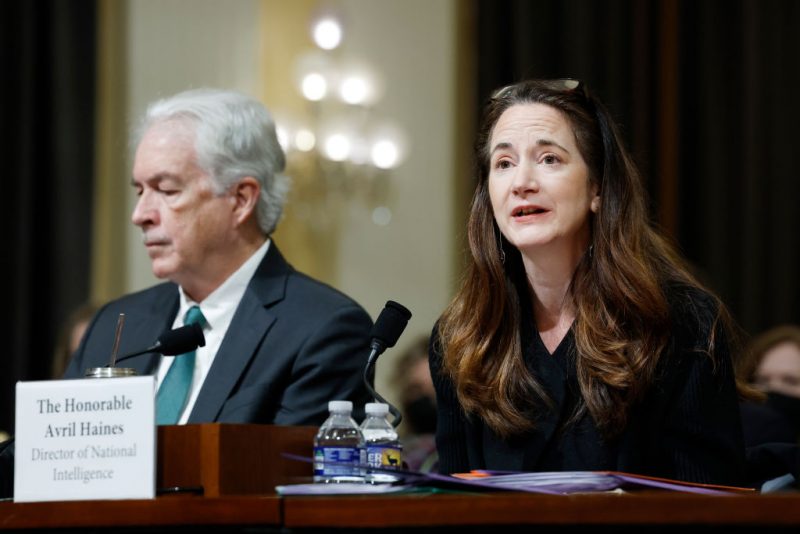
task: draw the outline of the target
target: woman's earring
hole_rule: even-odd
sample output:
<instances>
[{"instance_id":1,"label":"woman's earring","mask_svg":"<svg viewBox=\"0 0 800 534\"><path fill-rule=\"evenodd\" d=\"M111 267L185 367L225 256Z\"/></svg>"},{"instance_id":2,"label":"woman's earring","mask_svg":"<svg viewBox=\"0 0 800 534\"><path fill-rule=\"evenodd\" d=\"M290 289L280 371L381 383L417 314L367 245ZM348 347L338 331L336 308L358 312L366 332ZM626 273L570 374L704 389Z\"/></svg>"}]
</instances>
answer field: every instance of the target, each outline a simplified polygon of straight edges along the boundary
<instances>
[{"instance_id":1,"label":"woman's earring","mask_svg":"<svg viewBox=\"0 0 800 534\"><path fill-rule=\"evenodd\" d=\"M499 229L500 228L497 228L498 238L498 242L500 257L501 263L504 264L506 258L504 249L502 241L502 234Z\"/></svg>"}]
</instances>

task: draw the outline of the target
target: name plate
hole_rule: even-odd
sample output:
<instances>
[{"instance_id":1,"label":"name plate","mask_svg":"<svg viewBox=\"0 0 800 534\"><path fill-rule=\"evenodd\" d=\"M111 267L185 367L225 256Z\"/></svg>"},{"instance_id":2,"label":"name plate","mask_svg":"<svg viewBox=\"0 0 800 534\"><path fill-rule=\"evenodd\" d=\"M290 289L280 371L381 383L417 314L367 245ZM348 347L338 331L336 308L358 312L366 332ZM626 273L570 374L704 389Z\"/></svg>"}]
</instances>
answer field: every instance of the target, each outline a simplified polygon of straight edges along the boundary
<instances>
[{"instance_id":1,"label":"name plate","mask_svg":"<svg viewBox=\"0 0 800 534\"><path fill-rule=\"evenodd\" d=\"M154 404L155 376L136 377L25 382L18 382L16 386L16 423L14 497L15 502L133 499L155 498L155 413Z\"/></svg>"}]
</instances>

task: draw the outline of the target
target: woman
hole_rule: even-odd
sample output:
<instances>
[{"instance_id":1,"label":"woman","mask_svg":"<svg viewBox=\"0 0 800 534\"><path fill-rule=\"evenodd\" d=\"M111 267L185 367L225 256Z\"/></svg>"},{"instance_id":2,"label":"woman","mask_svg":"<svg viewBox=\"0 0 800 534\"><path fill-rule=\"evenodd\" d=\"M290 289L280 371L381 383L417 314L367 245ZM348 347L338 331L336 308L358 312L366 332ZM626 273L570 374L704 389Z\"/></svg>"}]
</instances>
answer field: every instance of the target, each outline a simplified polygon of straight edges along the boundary
<instances>
[{"instance_id":1,"label":"woman","mask_svg":"<svg viewBox=\"0 0 800 534\"><path fill-rule=\"evenodd\" d=\"M793 397L800 398L800 327L793 325L783 325L771 329L764 332L752 340L748 348L746 360L740 371L741 378L748 382L752 383L759 389L767 393L771 392Z\"/></svg>"},{"instance_id":2,"label":"woman","mask_svg":"<svg viewBox=\"0 0 800 534\"><path fill-rule=\"evenodd\" d=\"M768 330L755 337L749 345L744 362L738 370L740 380L751 384L765 395L764 402L745 402L740 405L745 442L748 447L769 443L797 443L800 438L800 327L793 325L781 325Z\"/></svg>"},{"instance_id":3,"label":"woman","mask_svg":"<svg viewBox=\"0 0 800 534\"><path fill-rule=\"evenodd\" d=\"M607 110L576 80L524 82L501 89L488 102L477 141L477 179L468 227L471 261L461 288L437 324L431 346L431 367L437 391L438 414L437 437L441 472L450 473L479 468L505 470L616 470L703 483L741 484L744 456L734 377L728 347L729 319L722 304L693 278L673 250L648 223L645 197L638 173Z\"/></svg>"}]
</instances>

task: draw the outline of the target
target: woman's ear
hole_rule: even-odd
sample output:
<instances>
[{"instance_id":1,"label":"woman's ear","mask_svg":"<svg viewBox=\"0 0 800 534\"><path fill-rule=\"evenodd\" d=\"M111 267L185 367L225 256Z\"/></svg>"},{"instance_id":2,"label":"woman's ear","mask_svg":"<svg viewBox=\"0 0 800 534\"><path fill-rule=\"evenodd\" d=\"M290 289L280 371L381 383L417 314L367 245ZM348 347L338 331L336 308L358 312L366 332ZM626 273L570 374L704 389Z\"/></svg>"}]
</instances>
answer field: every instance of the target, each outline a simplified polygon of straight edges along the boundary
<instances>
[{"instance_id":1,"label":"woman's ear","mask_svg":"<svg viewBox=\"0 0 800 534\"><path fill-rule=\"evenodd\" d=\"M592 211L592 213L596 213L601 210L600 209L600 195L595 195L592 199L592 203L590 207Z\"/></svg>"},{"instance_id":2,"label":"woman's ear","mask_svg":"<svg viewBox=\"0 0 800 534\"><path fill-rule=\"evenodd\" d=\"M600 197L599 195L595 195L592 199L591 201L590 208L593 213L598 213L600 206Z\"/></svg>"}]
</instances>

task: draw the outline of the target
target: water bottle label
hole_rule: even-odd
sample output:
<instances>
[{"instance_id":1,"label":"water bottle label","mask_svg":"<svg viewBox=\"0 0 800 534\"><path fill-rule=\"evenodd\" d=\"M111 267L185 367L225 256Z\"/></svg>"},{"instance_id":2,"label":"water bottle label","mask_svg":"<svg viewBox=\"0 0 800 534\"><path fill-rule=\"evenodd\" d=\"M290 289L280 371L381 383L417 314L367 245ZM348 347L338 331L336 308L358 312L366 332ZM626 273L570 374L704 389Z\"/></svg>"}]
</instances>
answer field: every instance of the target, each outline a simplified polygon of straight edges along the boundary
<instances>
[{"instance_id":1,"label":"water bottle label","mask_svg":"<svg viewBox=\"0 0 800 534\"><path fill-rule=\"evenodd\" d=\"M399 447L384 446L376 445L369 445L365 448L367 449L366 462L371 467L375 467L393 469L401 468L401 451Z\"/></svg>"},{"instance_id":2,"label":"water bottle label","mask_svg":"<svg viewBox=\"0 0 800 534\"><path fill-rule=\"evenodd\" d=\"M357 447L314 447L314 476L358 476L360 473L358 466L361 462L361 455L362 451Z\"/></svg>"}]
</instances>

